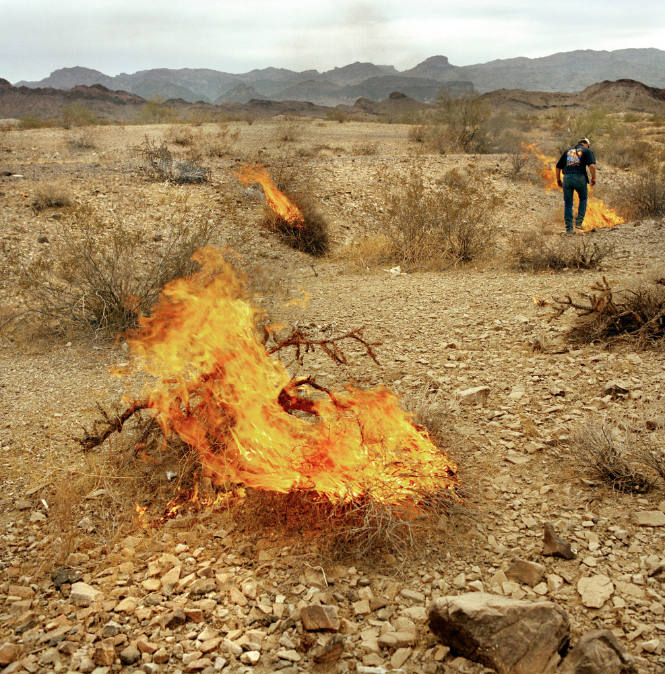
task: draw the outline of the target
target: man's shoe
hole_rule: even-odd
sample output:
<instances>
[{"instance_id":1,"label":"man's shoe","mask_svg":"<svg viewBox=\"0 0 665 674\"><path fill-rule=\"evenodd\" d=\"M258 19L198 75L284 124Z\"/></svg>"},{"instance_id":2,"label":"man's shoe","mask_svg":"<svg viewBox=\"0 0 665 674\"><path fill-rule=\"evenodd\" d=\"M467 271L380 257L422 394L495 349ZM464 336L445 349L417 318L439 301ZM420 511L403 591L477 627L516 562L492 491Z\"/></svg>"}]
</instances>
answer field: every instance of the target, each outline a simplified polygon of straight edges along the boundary
<instances>
[{"instance_id":1,"label":"man's shoe","mask_svg":"<svg viewBox=\"0 0 665 674\"><path fill-rule=\"evenodd\" d=\"M578 231L584 231L584 227L580 224L575 224L574 228Z\"/></svg>"}]
</instances>

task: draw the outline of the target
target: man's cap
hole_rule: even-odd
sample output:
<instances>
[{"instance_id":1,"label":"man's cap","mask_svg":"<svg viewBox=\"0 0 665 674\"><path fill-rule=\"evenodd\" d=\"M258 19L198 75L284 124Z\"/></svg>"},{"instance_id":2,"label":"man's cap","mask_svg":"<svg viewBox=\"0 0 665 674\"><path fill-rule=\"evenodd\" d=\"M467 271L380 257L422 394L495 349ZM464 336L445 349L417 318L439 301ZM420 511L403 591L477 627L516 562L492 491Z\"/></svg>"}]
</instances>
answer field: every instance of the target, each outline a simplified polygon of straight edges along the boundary
<instances>
[{"instance_id":1,"label":"man's cap","mask_svg":"<svg viewBox=\"0 0 665 674\"><path fill-rule=\"evenodd\" d=\"M588 145L590 145L590 141L585 136L578 141L578 144L580 144L584 143Z\"/></svg>"}]
</instances>

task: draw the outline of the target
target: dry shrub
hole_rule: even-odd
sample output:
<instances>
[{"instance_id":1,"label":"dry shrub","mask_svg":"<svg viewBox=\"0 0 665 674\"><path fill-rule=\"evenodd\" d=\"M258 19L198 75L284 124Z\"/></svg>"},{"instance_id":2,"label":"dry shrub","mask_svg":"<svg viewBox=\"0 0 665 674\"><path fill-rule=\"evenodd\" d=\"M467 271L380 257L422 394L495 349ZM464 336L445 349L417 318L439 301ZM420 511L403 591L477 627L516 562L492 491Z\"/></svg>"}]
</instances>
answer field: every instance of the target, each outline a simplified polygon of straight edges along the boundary
<instances>
[{"instance_id":1,"label":"dry shrub","mask_svg":"<svg viewBox=\"0 0 665 674\"><path fill-rule=\"evenodd\" d=\"M323 256L328 252L329 246L328 224L326 220L317 209L316 205L311 196L305 192L296 192L288 195L292 202L297 205L303 216L303 223L294 224L285 219L266 206L264 225L270 229L276 231L280 237L286 244L295 249L317 257Z\"/></svg>"},{"instance_id":2,"label":"dry shrub","mask_svg":"<svg viewBox=\"0 0 665 674\"><path fill-rule=\"evenodd\" d=\"M595 474L596 478L608 484L614 489L625 492L634 493L647 493L653 485L647 477L636 470L626 457L625 452L617 443L610 428L604 425L588 425L576 431L571 440L571 446L577 458L585 468L590 469Z\"/></svg>"},{"instance_id":3,"label":"dry shrub","mask_svg":"<svg viewBox=\"0 0 665 674\"><path fill-rule=\"evenodd\" d=\"M536 272L550 270L556 271L566 269L598 269L605 258L613 250L610 244L593 241L587 236L545 238L542 234L532 231L513 240L510 252L510 256L513 266L520 271Z\"/></svg>"},{"instance_id":4,"label":"dry shrub","mask_svg":"<svg viewBox=\"0 0 665 674\"><path fill-rule=\"evenodd\" d=\"M240 134L239 128L232 130L225 124L220 124L216 133L205 135L202 140L204 147L204 153L209 157L215 157L220 158L230 154Z\"/></svg>"},{"instance_id":5,"label":"dry shrub","mask_svg":"<svg viewBox=\"0 0 665 674\"><path fill-rule=\"evenodd\" d=\"M39 186L35 192L34 198L31 204L33 211L37 213L49 208L64 208L72 205L72 200L63 183L56 182L54 183L46 183Z\"/></svg>"},{"instance_id":6,"label":"dry shrub","mask_svg":"<svg viewBox=\"0 0 665 674\"><path fill-rule=\"evenodd\" d=\"M168 129L165 135L165 140L169 143L181 146L188 147L194 144L195 141L193 132L188 126L182 125L174 125Z\"/></svg>"},{"instance_id":7,"label":"dry shrub","mask_svg":"<svg viewBox=\"0 0 665 674\"><path fill-rule=\"evenodd\" d=\"M378 154L378 144L367 140L363 141L355 144L352 149L352 154L356 155L365 156L372 156Z\"/></svg>"},{"instance_id":8,"label":"dry shrub","mask_svg":"<svg viewBox=\"0 0 665 674\"><path fill-rule=\"evenodd\" d=\"M458 263L465 263L476 259L488 251L494 239L493 217L498 204L495 194L487 189L481 189L473 185L485 183L469 175L465 175L453 170L446 175L441 188L431 188L426 185L421 175L415 174L401 187L392 192L388 200L388 234L393 242L391 261L409 268L436 268Z\"/></svg>"},{"instance_id":9,"label":"dry shrub","mask_svg":"<svg viewBox=\"0 0 665 674\"><path fill-rule=\"evenodd\" d=\"M640 452L640 459L642 463L657 473L661 480L665 481L665 448L661 447L654 447L644 445Z\"/></svg>"},{"instance_id":10,"label":"dry shrub","mask_svg":"<svg viewBox=\"0 0 665 674\"><path fill-rule=\"evenodd\" d=\"M641 171L633 178L624 194L625 208L634 218L655 217L665 215L665 167L652 166L648 169Z\"/></svg>"},{"instance_id":11,"label":"dry shrub","mask_svg":"<svg viewBox=\"0 0 665 674\"><path fill-rule=\"evenodd\" d=\"M76 133L72 133L67 139L66 143L68 148L71 150L84 150L95 149L97 146L97 137L89 130L84 130Z\"/></svg>"},{"instance_id":12,"label":"dry shrub","mask_svg":"<svg viewBox=\"0 0 665 674\"><path fill-rule=\"evenodd\" d=\"M603 276L603 280L592 285L589 293L580 293L580 299L574 301L570 295L554 299L552 304L554 311L551 319L557 319L569 310L573 310L578 318L568 334L573 342L588 343L598 340L608 342L615 341L619 339L630 340L642 347L661 345L665 342L665 286L662 278L650 283L644 283L635 287L614 291Z\"/></svg>"},{"instance_id":13,"label":"dry shrub","mask_svg":"<svg viewBox=\"0 0 665 674\"><path fill-rule=\"evenodd\" d=\"M152 238L145 230L133 228L115 218L109 221L89 206L78 205L61 221L49 247L38 254L25 266L15 262L17 279L24 292L27 305L32 311L55 320L58 325L72 324L94 330L115 333L135 326L139 315L149 313L163 286L172 279L191 273L196 267L190 258L195 250L208 243L213 231L208 219L188 215L186 203L176 205L164 224L165 234Z\"/></svg>"},{"instance_id":14,"label":"dry shrub","mask_svg":"<svg viewBox=\"0 0 665 674\"><path fill-rule=\"evenodd\" d=\"M282 142L294 142L299 140L301 134L301 130L297 124L293 123L286 123L278 126L277 136L278 140Z\"/></svg>"},{"instance_id":15,"label":"dry shrub","mask_svg":"<svg viewBox=\"0 0 665 674\"><path fill-rule=\"evenodd\" d=\"M198 183L207 181L210 177L210 169L201 165L197 159L187 161L178 159L168 148L165 140L159 145L146 136L142 146L136 149L141 159L140 170L151 179L161 181L167 181L179 184Z\"/></svg>"}]
</instances>

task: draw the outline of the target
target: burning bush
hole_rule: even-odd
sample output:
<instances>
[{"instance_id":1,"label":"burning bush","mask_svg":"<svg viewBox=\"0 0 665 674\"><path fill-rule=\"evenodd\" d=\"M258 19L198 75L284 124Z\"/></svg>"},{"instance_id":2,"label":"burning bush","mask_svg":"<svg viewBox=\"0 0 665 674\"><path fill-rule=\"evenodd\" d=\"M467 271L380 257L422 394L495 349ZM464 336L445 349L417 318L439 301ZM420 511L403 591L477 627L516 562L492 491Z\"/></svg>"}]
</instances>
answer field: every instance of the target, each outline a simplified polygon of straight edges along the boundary
<instances>
[{"instance_id":1,"label":"burning bush","mask_svg":"<svg viewBox=\"0 0 665 674\"><path fill-rule=\"evenodd\" d=\"M591 241L586 237L564 238L547 238L538 232L529 232L524 235L516 237L512 243L510 254L514 267L519 270L535 272L549 270L557 271L565 269L595 269L599 267L604 259L612 250L612 245L595 241Z\"/></svg>"},{"instance_id":2,"label":"burning bush","mask_svg":"<svg viewBox=\"0 0 665 674\"><path fill-rule=\"evenodd\" d=\"M237 173L239 180L246 185L259 182L266 196L266 211L264 223L268 228L277 232L284 242L293 248L314 256L323 256L328 250L329 243L327 222L317 210L313 200L306 193L300 193L290 198L276 186L265 168L259 165L249 165L241 168Z\"/></svg>"},{"instance_id":3,"label":"burning bush","mask_svg":"<svg viewBox=\"0 0 665 674\"><path fill-rule=\"evenodd\" d=\"M630 339L644 346L665 342L665 287L663 279L615 292L603 276L603 280L592 285L590 293L580 293L581 299L575 300L569 295L553 301L554 312L552 318L559 318L569 310L576 311L577 322L570 331L571 338L576 342L608 341L620 339Z\"/></svg>"},{"instance_id":4,"label":"burning bush","mask_svg":"<svg viewBox=\"0 0 665 674\"><path fill-rule=\"evenodd\" d=\"M138 369L150 375L152 383L141 400L136 400L123 414L109 418L82 441L87 449L97 445L141 410L150 411L165 441L174 439L196 453L202 478L216 487L223 502L243 497L246 489L289 495L300 494L329 509L340 508L346 512L370 503L402 512L402 518L428 512L431 504L456 498L456 466L435 446L425 430L417 426L401 408L395 394L383 388L363 390L349 386L344 393L333 392L317 384L312 377L293 380L282 363L273 356L288 347L296 347L296 358L317 346L337 362L346 362L338 341L349 338L363 345L369 357L375 358L371 346L357 330L335 339L309 340L299 329L268 347L257 339L254 308L241 298L244 289L219 252L209 248L196 253L195 258L203 267L189 279L178 279L167 285L152 317L139 319L140 327L128 339Z\"/></svg>"},{"instance_id":5,"label":"burning bush","mask_svg":"<svg viewBox=\"0 0 665 674\"><path fill-rule=\"evenodd\" d=\"M157 241L144 231L132 228L119 221L108 222L89 206L77 205L65 219L61 220L51 245L37 256L26 266L17 265L18 280L25 292L28 305L33 311L62 323L69 323L114 333L135 326L139 315L149 313L163 286L172 279L192 272L196 265L190 260L194 251L208 242L213 230L207 219L197 221L189 216L184 202L172 213L166 236Z\"/></svg>"},{"instance_id":6,"label":"burning bush","mask_svg":"<svg viewBox=\"0 0 665 674\"><path fill-rule=\"evenodd\" d=\"M427 187L421 175L416 174L400 188L391 194L388 201L389 235L392 241L391 261L407 268L435 268L451 264L468 262L477 258L487 251L494 238L493 218L498 202L493 193L474 187L474 180L467 176L461 176L452 170L444 180L444 187L437 190Z\"/></svg>"}]
</instances>

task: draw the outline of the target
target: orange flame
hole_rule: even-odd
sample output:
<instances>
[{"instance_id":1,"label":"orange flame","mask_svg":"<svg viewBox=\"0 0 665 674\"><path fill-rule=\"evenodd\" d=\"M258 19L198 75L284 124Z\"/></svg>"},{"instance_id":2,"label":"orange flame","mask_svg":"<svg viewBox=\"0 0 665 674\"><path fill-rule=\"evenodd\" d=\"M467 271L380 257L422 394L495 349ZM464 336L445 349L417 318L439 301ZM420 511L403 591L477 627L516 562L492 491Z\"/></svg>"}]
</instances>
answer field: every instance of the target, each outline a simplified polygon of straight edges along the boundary
<instances>
[{"instance_id":1,"label":"orange flame","mask_svg":"<svg viewBox=\"0 0 665 674\"><path fill-rule=\"evenodd\" d=\"M602 200L592 196L592 189L590 186L586 213L583 228L587 232L602 228L609 228L625 222L613 209L605 204ZM546 155L539 149L536 143L526 144L522 143L522 152L534 155L540 163L541 173L546 191L557 189L555 166L556 159Z\"/></svg>"},{"instance_id":2,"label":"orange flame","mask_svg":"<svg viewBox=\"0 0 665 674\"><path fill-rule=\"evenodd\" d=\"M304 223L304 218L299 208L282 192L277 188L264 166L253 164L239 168L235 173L238 178L243 185L247 185L255 183L259 183L263 190L269 207L279 216L290 224L301 229Z\"/></svg>"},{"instance_id":3,"label":"orange flame","mask_svg":"<svg viewBox=\"0 0 665 674\"><path fill-rule=\"evenodd\" d=\"M284 364L269 355L255 334L255 309L240 297L240 285L221 253L211 248L197 250L193 258L203 269L188 279L177 279L166 286L152 317L140 318L140 327L128 340L138 366L158 379L146 396L166 437L173 433L197 451L206 476L216 484L241 485L284 493L294 490L311 490L336 503L367 497L408 507L416 505L423 495L446 491L455 497L457 468L433 443L430 437L402 410L394 393L382 387L367 391L348 386L343 393L312 397L306 400L311 419L288 413L282 403L284 396L298 396L302 401L304 392L294 386Z\"/></svg>"}]
</instances>

